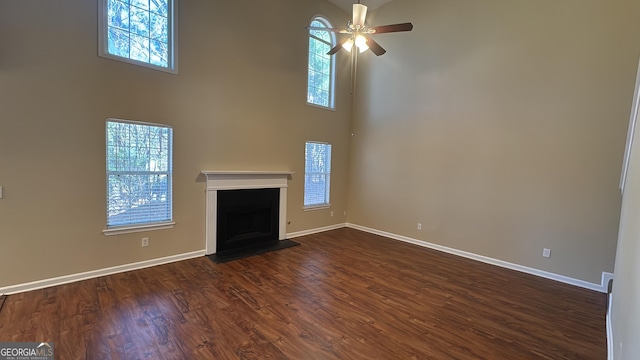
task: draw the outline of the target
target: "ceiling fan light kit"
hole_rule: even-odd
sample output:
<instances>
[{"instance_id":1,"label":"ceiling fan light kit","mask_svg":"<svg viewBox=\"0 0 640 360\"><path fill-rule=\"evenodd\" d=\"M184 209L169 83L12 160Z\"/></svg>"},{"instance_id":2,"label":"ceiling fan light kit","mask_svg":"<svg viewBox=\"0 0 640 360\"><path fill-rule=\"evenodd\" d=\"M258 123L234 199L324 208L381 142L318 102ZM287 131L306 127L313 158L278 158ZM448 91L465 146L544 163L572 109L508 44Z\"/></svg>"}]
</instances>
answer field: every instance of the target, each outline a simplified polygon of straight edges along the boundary
<instances>
[{"instance_id":1,"label":"ceiling fan light kit","mask_svg":"<svg viewBox=\"0 0 640 360\"><path fill-rule=\"evenodd\" d=\"M363 36L359 34L354 37L352 37L348 39L344 42L342 44L342 48L343 48L349 52L351 52L354 45L354 43L360 53L361 53L369 49L369 47L367 44L367 39Z\"/></svg>"},{"instance_id":2,"label":"ceiling fan light kit","mask_svg":"<svg viewBox=\"0 0 640 360\"><path fill-rule=\"evenodd\" d=\"M371 35L386 33L406 31L411 31L414 26L410 23L404 23L371 27L366 26L365 19L366 21L367 6L359 3L353 5L353 11L352 20L348 21L345 29L333 28L312 27L308 26L306 30L318 30L331 32L348 35L347 39L329 50L328 55L333 55L343 48L350 52L354 45L358 48L358 52L361 53L369 49L377 56L383 55L387 51L371 38Z\"/></svg>"}]
</instances>

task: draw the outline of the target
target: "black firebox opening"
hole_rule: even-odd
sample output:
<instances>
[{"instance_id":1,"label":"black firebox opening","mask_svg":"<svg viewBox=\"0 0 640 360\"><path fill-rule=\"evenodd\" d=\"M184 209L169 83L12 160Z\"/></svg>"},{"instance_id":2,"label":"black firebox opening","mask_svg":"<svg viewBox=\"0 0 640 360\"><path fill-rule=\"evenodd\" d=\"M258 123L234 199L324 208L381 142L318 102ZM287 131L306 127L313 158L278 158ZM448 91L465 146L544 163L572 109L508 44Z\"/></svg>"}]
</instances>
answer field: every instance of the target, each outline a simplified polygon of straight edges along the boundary
<instances>
[{"instance_id":1,"label":"black firebox opening","mask_svg":"<svg viewBox=\"0 0 640 360\"><path fill-rule=\"evenodd\" d=\"M247 247L258 246L269 242L278 241L279 235L279 206L280 188L271 189L250 189L218 191L217 210L217 222L216 251L221 252L234 250Z\"/></svg>"}]
</instances>

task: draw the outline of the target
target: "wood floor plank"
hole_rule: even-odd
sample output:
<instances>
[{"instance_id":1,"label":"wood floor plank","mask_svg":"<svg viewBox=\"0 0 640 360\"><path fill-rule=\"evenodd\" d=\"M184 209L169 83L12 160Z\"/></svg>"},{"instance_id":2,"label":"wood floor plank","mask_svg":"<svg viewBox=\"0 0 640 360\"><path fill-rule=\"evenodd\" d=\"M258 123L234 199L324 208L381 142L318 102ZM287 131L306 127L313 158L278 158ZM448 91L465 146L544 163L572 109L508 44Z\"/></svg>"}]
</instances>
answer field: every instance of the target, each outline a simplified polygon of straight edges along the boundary
<instances>
[{"instance_id":1,"label":"wood floor plank","mask_svg":"<svg viewBox=\"0 0 640 360\"><path fill-rule=\"evenodd\" d=\"M57 359L72 359L395 359L606 359L605 309L606 295L350 229L340 229L298 238L300 246L222 264L215 264L205 257L9 296L0 314L0 341L54 341Z\"/></svg>"}]
</instances>

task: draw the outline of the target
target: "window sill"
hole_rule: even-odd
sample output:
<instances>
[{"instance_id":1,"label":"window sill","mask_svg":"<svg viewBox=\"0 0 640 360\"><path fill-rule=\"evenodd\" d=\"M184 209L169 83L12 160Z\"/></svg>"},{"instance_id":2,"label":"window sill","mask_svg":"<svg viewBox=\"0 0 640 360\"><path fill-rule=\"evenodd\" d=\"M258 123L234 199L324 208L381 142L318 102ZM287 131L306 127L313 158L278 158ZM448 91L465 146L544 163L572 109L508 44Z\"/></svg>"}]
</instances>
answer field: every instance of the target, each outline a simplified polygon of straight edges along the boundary
<instances>
[{"instance_id":1,"label":"window sill","mask_svg":"<svg viewBox=\"0 0 640 360\"><path fill-rule=\"evenodd\" d=\"M335 106L333 107L325 106L312 103L309 102L305 103L309 106L321 109L332 111L336 112Z\"/></svg>"},{"instance_id":2,"label":"window sill","mask_svg":"<svg viewBox=\"0 0 640 360\"><path fill-rule=\"evenodd\" d=\"M110 228L103 230L103 234L106 236L110 236L139 232L167 229L171 229L175 226L175 222L169 222L167 223L162 223L141 225L116 227Z\"/></svg>"},{"instance_id":3,"label":"window sill","mask_svg":"<svg viewBox=\"0 0 640 360\"><path fill-rule=\"evenodd\" d=\"M178 71L175 65L165 67L144 62L124 57L109 54L103 51L101 51L98 55L103 58L118 61L125 63L142 67L159 71L176 75L178 75Z\"/></svg>"},{"instance_id":4,"label":"window sill","mask_svg":"<svg viewBox=\"0 0 640 360\"><path fill-rule=\"evenodd\" d=\"M305 206L303 207L303 211L309 211L316 210L327 209L331 207L331 205L329 204L320 204L318 205L313 205Z\"/></svg>"}]
</instances>

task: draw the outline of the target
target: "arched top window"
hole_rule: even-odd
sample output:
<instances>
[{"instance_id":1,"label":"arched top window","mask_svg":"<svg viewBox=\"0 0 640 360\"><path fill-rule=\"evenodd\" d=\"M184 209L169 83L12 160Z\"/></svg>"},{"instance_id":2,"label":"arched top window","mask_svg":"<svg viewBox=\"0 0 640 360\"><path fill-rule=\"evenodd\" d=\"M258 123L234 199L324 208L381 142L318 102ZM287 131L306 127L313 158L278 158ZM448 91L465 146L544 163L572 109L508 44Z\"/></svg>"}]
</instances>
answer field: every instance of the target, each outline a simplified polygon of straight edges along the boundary
<instances>
[{"instance_id":1,"label":"arched top window","mask_svg":"<svg viewBox=\"0 0 640 360\"><path fill-rule=\"evenodd\" d=\"M334 98L335 66L334 57L326 54L336 43L334 32L319 30L309 30L308 70L307 103L331 109L334 109ZM312 20L310 26L313 27L332 28L333 27L327 19L318 16Z\"/></svg>"}]
</instances>

